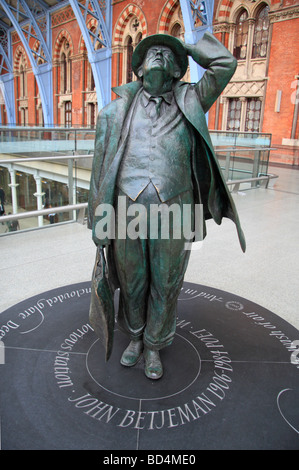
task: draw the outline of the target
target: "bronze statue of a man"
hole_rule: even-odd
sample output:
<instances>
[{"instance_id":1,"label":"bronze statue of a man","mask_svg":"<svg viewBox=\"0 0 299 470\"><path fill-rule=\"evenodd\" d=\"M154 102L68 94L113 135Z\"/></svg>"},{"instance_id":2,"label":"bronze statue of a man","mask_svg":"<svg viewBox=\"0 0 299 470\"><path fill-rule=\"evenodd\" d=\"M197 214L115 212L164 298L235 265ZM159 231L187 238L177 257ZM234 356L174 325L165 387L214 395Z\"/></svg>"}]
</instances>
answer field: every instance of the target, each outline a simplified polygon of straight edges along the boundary
<instances>
[{"instance_id":1,"label":"bronze statue of a man","mask_svg":"<svg viewBox=\"0 0 299 470\"><path fill-rule=\"evenodd\" d=\"M225 216L235 221L241 246L245 252L245 241L235 207L214 154L206 122L205 114L229 82L236 68L236 60L222 44L209 32L195 45L188 45L173 37L159 34L147 37L135 48L132 61L133 69L139 80L114 89L119 98L113 101L98 114L95 149L89 196L89 227L98 250L93 279L90 320L96 331L104 339L107 359L111 354L114 325L113 293L119 286L120 294L117 324L129 335L130 343L121 358L121 364L128 367L135 366L143 352L145 364L145 375L151 379L162 378L163 372L159 351L172 342L175 332L177 302L191 251L186 248L186 241L191 240L185 233L179 238L175 236L171 227L168 238L161 237L161 226L156 237L150 237L149 229L144 236L133 237L128 234L119 236L119 227L123 214L118 211L121 197L126 209L138 204L145 208L148 215L152 205L165 204L168 208L174 204L182 210L188 206L194 220L194 208L197 203L203 206L202 226L205 237L205 220L212 217L218 225ZM187 69L189 55L206 70L201 80L194 85L180 81ZM112 206L116 211L115 227L102 236L96 228L104 213L99 208ZM104 257L103 246L107 250Z\"/></svg>"}]
</instances>

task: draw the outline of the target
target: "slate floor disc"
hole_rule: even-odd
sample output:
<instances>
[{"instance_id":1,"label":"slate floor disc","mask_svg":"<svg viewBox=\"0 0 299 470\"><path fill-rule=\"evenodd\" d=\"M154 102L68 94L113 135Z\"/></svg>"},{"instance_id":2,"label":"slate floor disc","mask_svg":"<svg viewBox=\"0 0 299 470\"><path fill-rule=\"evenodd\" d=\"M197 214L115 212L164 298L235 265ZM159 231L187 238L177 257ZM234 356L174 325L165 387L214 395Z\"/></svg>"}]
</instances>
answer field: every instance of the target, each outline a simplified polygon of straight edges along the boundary
<instances>
[{"instance_id":1,"label":"slate floor disc","mask_svg":"<svg viewBox=\"0 0 299 470\"><path fill-rule=\"evenodd\" d=\"M1 449L6 450L79 450L83 449L124 450L277 449L299 449L299 331L276 315L260 306L233 294L196 284L184 283L178 303L177 328L174 343L160 352L165 372L162 380L152 381L145 377L143 357L133 369L120 366L119 359L129 340L116 327L113 353L109 361L105 362L103 348L89 324L90 283L86 282L42 293L16 305L0 314L0 393Z\"/></svg>"}]
</instances>

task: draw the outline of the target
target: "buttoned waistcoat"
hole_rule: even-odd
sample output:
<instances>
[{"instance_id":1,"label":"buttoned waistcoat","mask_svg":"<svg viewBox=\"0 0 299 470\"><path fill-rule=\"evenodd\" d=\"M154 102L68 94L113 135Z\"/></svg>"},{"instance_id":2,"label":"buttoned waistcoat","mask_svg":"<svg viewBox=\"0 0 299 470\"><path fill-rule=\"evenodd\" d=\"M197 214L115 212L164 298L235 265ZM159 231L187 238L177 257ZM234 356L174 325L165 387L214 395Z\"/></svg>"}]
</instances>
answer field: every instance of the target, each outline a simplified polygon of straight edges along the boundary
<instances>
[{"instance_id":1,"label":"buttoned waistcoat","mask_svg":"<svg viewBox=\"0 0 299 470\"><path fill-rule=\"evenodd\" d=\"M158 193L161 201L165 202L182 193L192 189L191 158L194 139L186 120L178 108L172 93L168 93L168 104L164 103L164 107L158 116L151 117L151 112L155 110L155 103L150 102L142 91L137 94L136 101L131 105L135 107L132 119L126 147L119 170L117 185L129 198L135 201L151 180ZM154 109L150 108L153 103Z\"/></svg>"}]
</instances>

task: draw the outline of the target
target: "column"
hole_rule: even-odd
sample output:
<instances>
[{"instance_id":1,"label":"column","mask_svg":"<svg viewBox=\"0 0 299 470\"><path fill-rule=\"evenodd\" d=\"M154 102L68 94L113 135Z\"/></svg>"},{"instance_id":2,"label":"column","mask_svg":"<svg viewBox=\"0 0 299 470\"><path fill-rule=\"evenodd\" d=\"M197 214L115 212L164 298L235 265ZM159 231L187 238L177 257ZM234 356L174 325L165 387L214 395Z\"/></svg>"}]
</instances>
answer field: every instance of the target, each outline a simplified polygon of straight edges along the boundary
<instances>
[{"instance_id":1,"label":"column","mask_svg":"<svg viewBox=\"0 0 299 470\"><path fill-rule=\"evenodd\" d=\"M296 85L295 92L292 93L291 100L294 105L295 105L294 110L292 126L291 133L291 139L296 139L296 132L298 120L299 110L299 76L296 76L295 79L297 79Z\"/></svg>"},{"instance_id":2,"label":"column","mask_svg":"<svg viewBox=\"0 0 299 470\"><path fill-rule=\"evenodd\" d=\"M223 96L220 97L220 102L221 102L223 106L222 113L222 124L221 129L222 131L226 131L227 129L228 111L229 105L229 100L227 97Z\"/></svg>"},{"instance_id":3,"label":"column","mask_svg":"<svg viewBox=\"0 0 299 470\"><path fill-rule=\"evenodd\" d=\"M229 32L228 30L229 35L228 42L228 47L227 47L229 51L233 54L234 46L234 39L236 27L236 25L235 23L231 23L229 26Z\"/></svg>"},{"instance_id":4,"label":"column","mask_svg":"<svg viewBox=\"0 0 299 470\"><path fill-rule=\"evenodd\" d=\"M46 193L42 192L42 183L41 178L38 172L34 175L34 176L36 183L36 191L34 194L34 195L37 199L37 208L38 210L42 210L43 207L42 198L45 194ZM41 227L43 226L43 216L38 216L38 226Z\"/></svg>"},{"instance_id":5,"label":"column","mask_svg":"<svg viewBox=\"0 0 299 470\"><path fill-rule=\"evenodd\" d=\"M15 169L11 168L12 169L9 169L10 174L10 178L11 182L8 186L11 188L12 204L13 214L14 214L18 213L18 209L17 192L17 187L20 185L16 183L16 176Z\"/></svg>"},{"instance_id":6,"label":"column","mask_svg":"<svg viewBox=\"0 0 299 470\"><path fill-rule=\"evenodd\" d=\"M249 18L248 21L248 40L247 45L246 64L246 71L247 77L245 78L250 78L252 73L251 66L252 49L253 45L253 41L255 22L255 18Z\"/></svg>"},{"instance_id":7,"label":"column","mask_svg":"<svg viewBox=\"0 0 299 470\"><path fill-rule=\"evenodd\" d=\"M76 179L74 176L74 165L75 159L69 158L68 161L68 180L69 200L69 205L76 204ZM73 210L73 220L76 220L76 210ZM71 217L71 213L70 211L70 215Z\"/></svg>"},{"instance_id":8,"label":"column","mask_svg":"<svg viewBox=\"0 0 299 470\"><path fill-rule=\"evenodd\" d=\"M246 114L247 98L245 97L240 97L241 105L241 110L240 127L240 132L244 132L245 128Z\"/></svg>"}]
</instances>

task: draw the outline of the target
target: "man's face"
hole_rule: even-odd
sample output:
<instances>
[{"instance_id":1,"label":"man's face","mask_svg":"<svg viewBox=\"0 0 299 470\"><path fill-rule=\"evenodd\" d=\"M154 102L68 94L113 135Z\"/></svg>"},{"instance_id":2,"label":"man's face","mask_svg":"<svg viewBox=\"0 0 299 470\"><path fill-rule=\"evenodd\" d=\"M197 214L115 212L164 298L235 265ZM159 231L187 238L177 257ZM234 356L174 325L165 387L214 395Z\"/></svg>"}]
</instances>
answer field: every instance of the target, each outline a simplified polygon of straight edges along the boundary
<instances>
[{"instance_id":1,"label":"man's face","mask_svg":"<svg viewBox=\"0 0 299 470\"><path fill-rule=\"evenodd\" d=\"M167 78L171 77L172 78L178 73L179 69L172 51L169 47L165 46L161 46L153 46L149 48L145 57L143 63L142 67L144 75L152 71L160 71L164 72Z\"/></svg>"}]
</instances>

